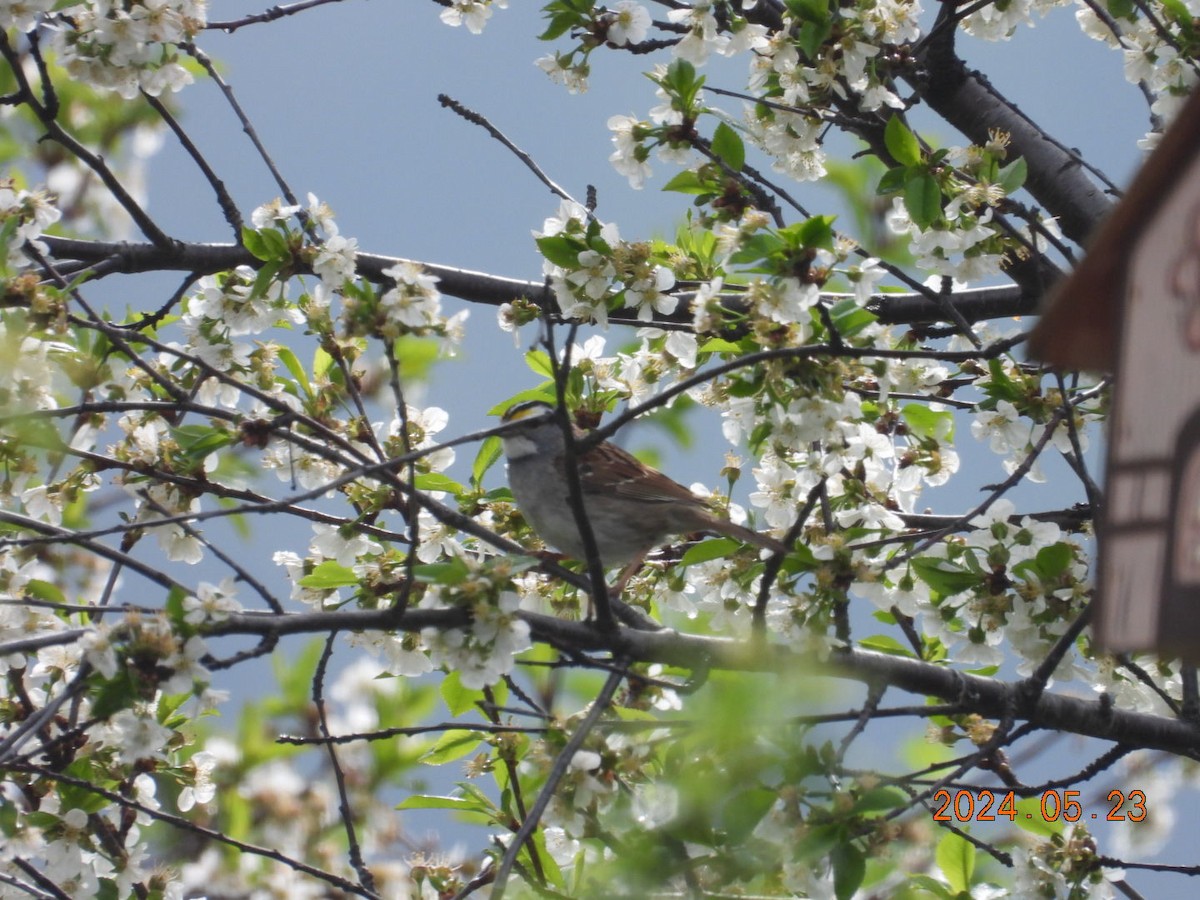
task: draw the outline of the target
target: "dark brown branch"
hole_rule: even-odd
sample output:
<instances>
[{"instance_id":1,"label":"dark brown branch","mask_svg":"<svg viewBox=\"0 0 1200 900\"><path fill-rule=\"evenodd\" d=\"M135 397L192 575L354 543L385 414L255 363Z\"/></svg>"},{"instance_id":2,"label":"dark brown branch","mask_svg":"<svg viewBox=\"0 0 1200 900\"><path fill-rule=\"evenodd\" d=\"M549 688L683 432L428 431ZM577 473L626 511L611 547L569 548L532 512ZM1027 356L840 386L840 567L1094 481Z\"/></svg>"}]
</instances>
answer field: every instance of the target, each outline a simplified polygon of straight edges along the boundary
<instances>
[{"instance_id":1,"label":"dark brown branch","mask_svg":"<svg viewBox=\"0 0 1200 900\"><path fill-rule=\"evenodd\" d=\"M785 645L683 633L670 629L644 631L622 627L605 634L590 623L521 612L535 640L582 653L606 653L640 662L655 662L691 670L712 669L804 677L829 677L884 685L957 704L967 703L980 716L998 718L1009 714L1033 727L1070 733L1200 759L1200 725L1183 720L1117 709L1105 700L1091 701L1047 692L1035 698L1021 697L1020 683L968 674L937 664L860 649L841 650L825 663ZM207 630L210 636L323 634L331 630L405 630L464 627L470 620L466 609L410 610L398 616L394 610L346 610L280 615L239 613Z\"/></svg>"},{"instance_id":2,"label":"dark brown branch","mask_svg":"<svg viewBox=\"0 0 1200 900\"><path fill-rule=\"evenodd\" d=\"M194 273L200 275L228 271L241 266L257 268L262 263L243 248L234 244L179 243L166 248L148 244L90 241L48 236L41 238L57 263L76 262L92 267L95 278L111 274L170 270ZM439 289L445 294L471 302L495 306L521 298L539 298L545 293L544 280L523 280L422 261L423 269L439 278ZM1040 296L1014 285L963 290L952 295L951 302L968 322L1029 314L1036 310ZM929 324L948 320L941 304L915 292L876 294L867 307L885 324ZM361 252L356 257L359 275L379 284L388 280L382 271L408 259ZM685 324L692 322L690 305L695 293L683 290L677 294L681 301L676 312L659 320ZM645 324L637 320L637 310L625 309L609 313L612 321ZM723 296L731 309L738 309L738 295L734 292ZM822 296L834 302L853 295L829 292Z\"/></svg>"}]
</instances>

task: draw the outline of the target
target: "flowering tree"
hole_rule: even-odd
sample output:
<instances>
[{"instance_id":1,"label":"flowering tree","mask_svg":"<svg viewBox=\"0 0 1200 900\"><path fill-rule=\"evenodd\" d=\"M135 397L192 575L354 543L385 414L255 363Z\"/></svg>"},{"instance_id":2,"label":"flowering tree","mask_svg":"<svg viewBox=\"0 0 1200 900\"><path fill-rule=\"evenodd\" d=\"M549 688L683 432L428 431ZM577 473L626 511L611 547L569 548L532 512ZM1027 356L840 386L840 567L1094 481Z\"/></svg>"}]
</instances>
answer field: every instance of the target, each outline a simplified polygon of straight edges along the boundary
<instances>
[{"instance_id":1,"label":"flowering tree","mask_svg":"<svg viewBox=\"0 0 1200 900\"><path fill-rule=\"evenodd\" d=\"M646 116L613 115L611 163L638 189L655 176L682 200L674 239L631 238L637 224L601 221L591 198L573 198L517 150L560 201L533 236L545 266L523 281L374 255L340 233L330 209L280 174L247 216L177 118L197 78L218 83L264 161L271 156L203 46L207 29L257 31L332 0L297 2L234 21L208 22L203 0L3 0L3 306L0 316L0 646L4 668L0 709L0 893L7 897L628 896L1116 897L1154 868L1197 875L1197 866L1148 862L1198 742L1196 672L1172 660L1102 654L1089 640L1093 515L1101 498L1087 446L1106 410L1107 382L1022 361L1025 322L1119 192L1095 166L1019 111L956 54L960 34L1001 41L1038 15L1068 15L1063 3L780 0L555 0L545 4L543 71L574 94L586 90L593 63L647 69ZM659 549L615 596L599 562L548 554L499 478L500 438L453 429L454 396L425 383L438 405L414 405L430 359L455 352L470 306L499 308L498 328L518 331L539 384L505 400L545 399L589 428L567 459L641 416L681 429L719 420L730 455L707 480L711 505L786 544L786 555L692 534ZM1197 78L1194 13L1179 0L1079 0L1073 14L1148 98L1151 146ZM180 144L210 185L230 232L189 244L162 230L135 188L133 144L155 131ZM481 33L505 0L442 0L408 12ZM857 235L797 198L833 171L846 188ZM223 671L258 673L269 656L279 684L233 698L210 685ZM433 809L462 818L456 854L414 839ZM115 314L95 297L117 273L147 278ZM988 445L1007 475L961 462L955 438ZM931 111L962 143L940 147L915 118ZM1019 492L1058 456L1055 492ZM443 104L516 149L487 119L446 96ZM1049 766L1044 736L1079 737ZM127 219L141 236L115 242L110 227ZM829 159L839 140L858 161ZM173 290L148 276L176 272Z\"/></svg>"}]
</instances>

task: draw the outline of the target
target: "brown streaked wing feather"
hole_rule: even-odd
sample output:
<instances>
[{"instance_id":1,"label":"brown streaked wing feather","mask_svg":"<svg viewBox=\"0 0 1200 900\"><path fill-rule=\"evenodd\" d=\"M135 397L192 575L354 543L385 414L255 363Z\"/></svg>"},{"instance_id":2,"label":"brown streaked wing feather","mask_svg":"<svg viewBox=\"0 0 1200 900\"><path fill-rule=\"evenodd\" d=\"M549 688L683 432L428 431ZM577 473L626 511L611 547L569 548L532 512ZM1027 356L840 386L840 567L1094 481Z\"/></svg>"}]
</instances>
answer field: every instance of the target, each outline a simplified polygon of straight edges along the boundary
<instances>
[{"instance_id":1,"label":"brown streaked wing feather","mask_svg":"<svg viewBox=\"0 0 1200 900\"><path fill-rule=\"evenodd\" d=\"M689 490L660 472L642 464L627 452L613 444L606 444L589 450L583 457L580 468L581 482L585 493L612 494L643 502L688 502L698 507L703 507L702 502ZM594 472L601 465L608 470L608 475L613 477L601 480L595 477ZM601 463L599 456L607 457Z\"/></svg>"}]
</instances>

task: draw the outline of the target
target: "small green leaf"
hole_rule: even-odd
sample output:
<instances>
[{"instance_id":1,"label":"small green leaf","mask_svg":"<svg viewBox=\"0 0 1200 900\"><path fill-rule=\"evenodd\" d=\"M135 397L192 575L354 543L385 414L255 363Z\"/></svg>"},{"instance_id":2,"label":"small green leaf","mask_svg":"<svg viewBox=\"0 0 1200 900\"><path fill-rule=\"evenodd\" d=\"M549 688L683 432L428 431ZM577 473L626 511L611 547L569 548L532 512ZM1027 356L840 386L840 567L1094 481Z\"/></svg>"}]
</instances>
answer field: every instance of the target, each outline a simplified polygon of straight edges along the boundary
<instances>
[{"instance_id":1,"label":"small green leaf","mask_svg":"<svg viewBox=\"0 0 1200 900\"><path fill-rule=\"evenodd\" d=\"M1066 571L1074 559L1074 552L1068 544L1060 542L1040 549L1037 553L1035 558L1038 572L1042 579L1047 581L1055 579Z\"/></svg>"},{"instance_id":2,"label":"small green leaf","mask_svg":"<svg viewBox=\"0 0 1200 900\"><path fill-rule=\"evenodd\" d=\"M525 355L525 362L530 369L537 374L547 378L554 378L554 373L549 356L545 352L538 350L530 350Z\"/></svg>"},{"instance_id":3,"label":"small green leaf","mask_svg":"<svg viewBox=\"0 0 1200 900\"><path fill-rule=\"evenodd\" d=\"M456 558L445 562L418 565L413 568L413 575L419 582L444 585L457 585L462 583L467 579L469 572L466 563L460 559Z\"/></svg>"},{"instance_id":4,"label":"small green leaf","mask_svg":"<svg viewBox=\"0 0 1200 900\"><path fill-rule=\"evenodd\" d=\"M315 590L331 590L360 583L359 577L350 569L332 560L325 560L314 567L313 571L299 579L298 583L303 587Z\"/></svg>"},{"instance_id":5,"label":"small green leaf","mask_svg":"<svg viewBox=\"0 0 1200 900\"><path fill-rule=\"evenodd\" d=\"M472 468L471 482L473 486L477 488L481 487L483 478L486 473L502 454L502 447L500 437L493 435L487 438L481 443Z\"/></svg>"},{"instance_id":6,"label":"small green leaf","mask_svg":"<svg viewBox=\"0 0 1200 900\"><path fill-rule=\"evenodd\" d=\"M786 0L786 5L793 15L803 21L828 20L830 12L828 0Z\"/></svg>"},{"instance_id":7,"label":"small green leaf","mask_svg":"<svg viewBox=\"0 0 1200 900\"><path fill-rule=\"evenodd\" d=\"M876 190L876 194L883 195L899 192L903 190L909 174L909 168L901 166L888 169L883 173Z\"/></svg>"},{"instance_id":8,"label":"small green leaf","mask_svg":"<svg viewBox=\"0 0 1200 900\"><path fill-rule=\"evenodd\" d=\"M564 235L553 235L537 238L536 243L540 251L545 258L556 265L569 269L577 268L579 253L583 248L578 241Z\"/></svg>"},{"instance_id":9,"label":"small green leaf","mask_svg":"<svg viewBox=\"0 0 1200 900\"><path fill-rule=\"evenodd\" d=\"M270 254L267 261L286 262L290 261L291 254L287 236L277 228L265 228L260 231L266 250Z\"/></svg>"},{"instance_id":10,"label":"small green leaf","mask_svg":"<svg viewBox=\"0 0 1200 900\"><path fill-rule=\"evenodd\" d=\"M690 169L686 169L679 172L674 176L662 187L662 191L669 191L687 194L702 194L715 192L715 187L711 182L702 179L696 171Z\"/></svg>"},{"instance_id":11,"label":"small green leaf","mask_svg":"<svg viewBox=\"0 0 1200 900\"><path fill-rule=\"evenodd\" d=\"M451 715L456 717L476 708L476 704L483 699L483 691L463 687L459 675L456 671L451 671L442 682L439 689L442 699Z\"/></svg>"},{"instance_id":12,"label":"small green leaf","mask_svg":"<svg viewBox=\"0 0 1200 900\"><path fill-rule=\"evenodd\" d=\"M278 357L307 396L312 396L312 391L308 376L295 354L290 348L283 346L277 346L276 351Z\"/></svg>"},{"instance_id":13,"label":"small green leaf","mask_svg":"<svg viewBox=\"0 0 1200 900\"><path fill-rule=\"evenodd\" d=\"M721 811L721 823L728 838L732 845L741 845L778 800L778 792L758 787L742 791L732 796Z\"/></svg>"},{"instance_id":14,"label":"small green leaf","mask_svg":"<svg viewBox=\"0 0 1200 900\"><path fill-rule=\"evenodd\" d=\"M269 260L270 258L266 243L261 234L257 231L247 226L243 226L241 234L243 246L256 258L263 261Z\"/></svg>"},{"instance_id":15,"label":"small green leaf","mask_svg":"<svg viewBox=\"0 0 1200 900\"><path fill-rule=\"evenodd\" d=\"M699 348L699 352L704 353L727 353L738 354L746 352L742 344L722 338L710 338L703 343Z\"/></svg>"},{"instance_id":16,"label":"small green leaf","mask_svg":"<svg viewBox=\"0 0 1200 900\"><path fill-rule=\"evenodd\" d=\"M1060 814L1057 821L1049 821L1044 817L1042 803L1047 794L1025 798L1016 801L1015 805L1016 815L1014 821L1020 828L1042 837L1052 837L1060 834L1064 831L1065 823ZM1054 801L1047 801L1047 811L1061 813L1061 807L1052 805ZM1054 795L1054 799L1059 799L1062 795L1058 792L1047 792Z\"/></svg>"},{"instance_id":17,"label":"small green leaf","mask_svg":"<svg viewBox=\"0 0 1200 900\"><path fill-rule=\"evenodd\" d=\"M439 491L457 495L463 493L463 485L441 473L422 473L417 475L414 481L414 485L417 489L425 491Z\"/></svg>"},{"instance_id":18,"label":"small green leaf","mask_svg":"<svg viewBox=\"0 0 1200 900\"><path fill-rule=\"evenodd\" d=\"M833 20L827 8L814 17L803 21L796 38L797 44L810 59L817 57L823 46L832 33L833 29ZM810 4L815 8L821 0Z\"/></svg>"},{"instance_id":19,"label":"small green leaf","mask_svg":"<svg viewBox=\"0 0 1200 900\"><path fill-rule=\"evenodd\" d=\"M484 738L483 733L476 731L454 729L446 732L437 740L432 748L421 756L418 761L427 765L440 765L463 757L474 751L480 745Z\"/></svg>"},{"instance_id":20,"label":"small green leaf","mask_svg":"<svg viewBox=\"0 0 1200 900\"><path fill-rule=\"evenodd\" d=\"M66 602L65 596L59 587L49 582L38 579L32 579L24 584L25 591L31 596L42 601L61 604Z\"/></svg>"},{"instance_id":21,"label":"small green leaf","mask_svg":"<svg viewBox=\"0 0 1200 900\"><path fill-rule=\"evenodd\" d=\"M920 144L916 136L904 123L899 115L893 113L885 126L884 137L886 147L895 161L902 166L917 166L922 160Z\"/></svg>"},{"instance_id":22,"label":"small green leaf","mask_svg":"<svg viewBox=\"0 0 1200 900\"><path fill-rule=\"evenodd\" d=\"M702 541L689 547L683 556L680 565L685 567L733 555L740 548L740 543L732 538L723 537Z\"/></svg>"},{"instance_id":23,"label":"small green leaf","mask_svg":"<svg viewBox=\"0 0 1200 900\"><path fill-rule=\"evenodd\" d=\"M186 455L193 460L201 459L213 452L233 443L234 437L230 432L205 425L186 425L176 427L171 430L172 435Z\"/></svg>"},{"instance_id":24,"label":"small green leaf","mask_svg":"<svg viewBox=\"0 0 1200 900\"><path fill-rule=\"evenodd\" d=\"M896 809L906 805L909 801L904 793L896 789L885 787L880 787L865 791L857 798L854 804L854 810L857 814L881 812Z\"/></svg>"},{"instance_id":25,"label":"small green leaf","mask_svg":"<svg viewBox=\"0 0 1200 900\"><path fill-rule=\"evenodd\" d=\"M927 172L919 170L905 182L904 200L905 206L913 223L924 229L928 228L942 216L942 199L941 190L936 180Z\"/></svg>"},{"instance_id":26,"label":"small green leaf","mask_svg":"<svg viewBox=\"0 0 1200 900\"><path fill-rule=\"evenodd\" d=\"M725 122L720 122L714 131L711 146L713 153L735 172L740 171L744 165L745 157L745 149L743 141L736 131Z\"/></svg>"},{"instance_id":27,"label":"small green leaf","mask_svg":"<svg viewBox=\"0 0 1200 900\"><path fill-rule=\"evenodd\" d=\"M1000 169L998 183L1004 190L1006 195L1010 196L1023 186L1027 178L1028 168L1024 158L1019 157Z\"/></svg>"},{"instance_id":28,"label":"small green leaf","mask_svg":"<svg viewBox=\"0 0 1200 900\"><path fill-rule=\"evenodd\" d=\"M909 875L908 881L904 884L906 888L915 888L926 892L941 900L956 900L956 894L949 889L945 884L930 876L922 874ZM902 895L908 899L909 894Z\"/></svg>"},{"instance_id":29,"label":"small green leaf","mask_svg":"<svg viewBox=\"0 0 1200 900\"><path fill-rule=\"evenodd\" d=\"M836 217L827 215L819 216L811 216L802 223L796 233L802 247L812 249L821 249L832 250L834 242L833 224Z\"/></svg>"},{"instance_id":30,"label":"small green leaf","mask_svg":"<svg viewBox=\"0 0 1200 900\"><path fill-rule=\"evenodd\" d=\"M437 809L460 810L484 812L478 801L471 798L448 796L424 795L409 796L394 808L401 809Z\"/></svg>"},{"instance_id":31,"label":"small green leaf","mask_svg":"<svg viewBox=\"0 0 1200 900\"><path fill-rule=\"evenodd\" d=\"M89 711L98 721L109 718L119 711L132 706L138 698L138 686L134 681L131 668L125 666L118 669L114 677L103 682L99 688L90 692L91 703Z\"/></svg>"},{"instance_id":32,"label":"small green leaf","mask_svg":"<svg viewBox=\"0 0 1200 900\"><path fill-rule=\"evenodd\" d=\"M939 842L936 851L936 860L938 865L949 884L956 892L968 892L975 865L975 849L965 838L953 832L947 832Z\"/></svg>"},{"instance_id":33,"label":"small green leaf","mask_svg":"<svg viewBox=\"0 0 1200 900\"><path fill-rule=\"evenodd\" d=\"M865 875L866 863L863 853L852 843L844 842L834 847L829 856L833 870L834 889L837 900L849 900L856 893L862 882Z\"/></svg>"},{"instance_id":34,"label":"small green leaf","mask_svg":"<svg viewBox=\"0 0 1200 900\"><path fill-rule=\"evenodd\" d=\"M954 417L951 412L944 410L933 410L929 406L917 403L910 403L901 408L901 415L912 432L922 438L941 441L953 439L954 427Z\"/></svg>"},{"instance_id":35,"label":"small green leaf","mask_svg":"<svg viewBox=\"0 0 1200 900\"><path fill-rule=\"evenodd\" d=\"M251 288L251 299L258 299L266 296L271 285L282 268L282 264L277 261L266 261L257 271L254 282Z\"/></svg>"},{"instance_id":36,"label":"small green leaf","mask_svg":"<svg viewBox=\"0 0 1200 900\"><path fill-rule=\"evenodd\" d=\"M903 644L890 635L874 635L861 639L858 643L860 647L889 655L903 656L913 658L915 655L911 648Z\"/></svg>"},{"instance_id":37,"label":"small green leaf","mask_svg":"<svg viewBox=\"0 0 1200 900\"><path fill-rule=\"evenodd\" d=\"M948 560L928 557L919 557L912 560L911 564L913 572L930 587L945 598L977 586L981 580L980 576L968 571Z\"/></svg>"},{"instance_id":38,"label":"small green leaf","mask_svg":"<svg viewBox=\"0 0 1200 900\"><path fill-rule=\"evenodd\" d=\"M444 358L440 339L413 335L400 335L393 344L393 352L398 362L399 373L402 383L428 379L429 373L435 363Z\"/></svg>"}]
</instances>

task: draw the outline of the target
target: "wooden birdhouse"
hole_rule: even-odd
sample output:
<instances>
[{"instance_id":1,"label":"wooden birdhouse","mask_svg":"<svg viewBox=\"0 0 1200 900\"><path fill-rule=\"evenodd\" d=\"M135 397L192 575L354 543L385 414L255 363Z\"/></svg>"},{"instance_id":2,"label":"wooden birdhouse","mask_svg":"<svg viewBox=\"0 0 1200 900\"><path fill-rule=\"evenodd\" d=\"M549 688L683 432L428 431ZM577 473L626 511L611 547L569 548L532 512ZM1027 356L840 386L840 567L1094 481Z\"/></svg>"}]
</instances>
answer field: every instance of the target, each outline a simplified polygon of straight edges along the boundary
<instances>
[{"instance_id":1,"label":"wooden birdhouse","mask_svg":"<svg viewBox=\"0 0 1200 900\"><path fill-rule=\"evenodd\" d=\"M1090 243L1086 257L1056 293L1030 340L1031 355L1061 367L1113 373L1114 387L1103 510L1100 519L1095 634L1099 644L1112 651L1150 650L1200 661L1200 93L1195 92Z\"/></svg>"}]
</instances>

